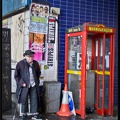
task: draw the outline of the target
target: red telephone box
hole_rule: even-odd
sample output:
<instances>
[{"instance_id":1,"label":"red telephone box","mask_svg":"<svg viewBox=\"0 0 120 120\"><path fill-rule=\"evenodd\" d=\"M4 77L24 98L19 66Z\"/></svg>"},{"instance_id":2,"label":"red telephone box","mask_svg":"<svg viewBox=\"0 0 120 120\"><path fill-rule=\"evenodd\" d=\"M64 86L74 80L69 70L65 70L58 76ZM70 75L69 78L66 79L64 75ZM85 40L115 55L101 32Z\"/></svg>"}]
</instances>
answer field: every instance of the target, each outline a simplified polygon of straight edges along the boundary
<instances>
[{"instance_id":1,"label":"red telephone box","mask_svg":"<svg viewBox=\"0 0 120 120\"><path fill-rule=\"evenodd\" d=\"M76 112L78 114L80 114L82 119L85 119L86 115L86 105L92 104L96 110L96 111L99 115L104 116L105 114L113 116L114 100L114 57L115 49L114 51L115 45L115 35L116 29L107 27L102 24L86 23L81 26L73 27L75 28L70 28L66 30L65 45L65 71L64 75L65 75L64 83L68 85L68 89L73 92L73 98L75 106ZM88 102L91 101L90 103Z\"/></svg>"}]
</instances>

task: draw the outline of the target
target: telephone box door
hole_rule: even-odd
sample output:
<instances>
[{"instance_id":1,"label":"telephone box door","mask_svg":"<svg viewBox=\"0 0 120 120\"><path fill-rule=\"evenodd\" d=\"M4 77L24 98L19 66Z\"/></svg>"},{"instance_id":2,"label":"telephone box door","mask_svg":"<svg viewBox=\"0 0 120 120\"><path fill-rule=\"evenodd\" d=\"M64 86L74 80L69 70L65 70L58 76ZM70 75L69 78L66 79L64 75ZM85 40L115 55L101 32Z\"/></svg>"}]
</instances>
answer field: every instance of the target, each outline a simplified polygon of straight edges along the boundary
<instances>
[{"instance_id":1,"label":"telephone box door","mask_svg":"<svg viewBox=\"0 0 120 120\"><path fill-rule=\"evenodd\" d=\"M86 53L87 47L86 49L87 36L86 32L80 32L76 33L66 34L66 40L65 63L66 63L65 68L65 84L69 85L68 86L68 88L73 94L74 102L76 110L76 113L80 114L82 118L85 118L86 112L85 114L86 102L86 70ZM82 47L83 46L85 47ZM83 71L85 72L82 72Z\"/></svg>"},{"instance_id":2,"label":"telephone box door","mask_svg":"<svg viewBox=\"0 0 120 120\"><path fill-rule=\"evenodd\" d=\"M95 38L96 42L95 44L96 48L96 61L95 59L96 63L96 67L95 65L96 69L95 71L96 75L96 101L95 105L96 109L96 112L102 116L106 115L104 114L111 115L112 115L112 111L113 111L112 107L113 103L113 89L112 91L113 85L113 75L114 77L112 65L114 60L113 60L114 58L113 51L112 47L113 49L113 35L101 34L103 35L100 35Z\"/></svg>"}]
</instances>

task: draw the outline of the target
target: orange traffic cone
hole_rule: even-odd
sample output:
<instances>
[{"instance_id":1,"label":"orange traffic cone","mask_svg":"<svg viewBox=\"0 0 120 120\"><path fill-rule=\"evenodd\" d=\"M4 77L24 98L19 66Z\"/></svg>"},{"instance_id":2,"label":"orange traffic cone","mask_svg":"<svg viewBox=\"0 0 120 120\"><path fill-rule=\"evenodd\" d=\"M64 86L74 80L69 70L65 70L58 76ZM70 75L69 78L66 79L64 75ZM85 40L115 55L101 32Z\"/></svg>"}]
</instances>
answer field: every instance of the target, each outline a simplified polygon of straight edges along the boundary
<instances>
[{"instance_id":1,"label":"orange traffic cone","mask_svg":"<svg viewBox=\"0 0 120 120\"><path fill-rule=\"evenodd\" d=\"M66 117L73 115L73 114L70 110L69 106L68 93L67 84L65 84L65 89L64 87L63 93L62 104L60 109L61 110L56 113L56 114L60 116L68 116Z\"/></svg>"}]
</instances>

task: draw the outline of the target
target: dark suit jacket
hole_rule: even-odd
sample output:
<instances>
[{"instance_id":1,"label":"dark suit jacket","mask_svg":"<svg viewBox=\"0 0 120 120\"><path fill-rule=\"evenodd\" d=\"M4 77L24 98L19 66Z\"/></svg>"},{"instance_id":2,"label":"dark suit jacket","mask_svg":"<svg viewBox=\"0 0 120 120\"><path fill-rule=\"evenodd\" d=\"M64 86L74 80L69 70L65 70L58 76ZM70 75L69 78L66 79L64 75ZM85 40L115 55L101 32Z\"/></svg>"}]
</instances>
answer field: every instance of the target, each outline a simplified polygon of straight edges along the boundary
<instances>
[{"instance_id":1,"label":"dark suit jacket","mask_svg":"<svg viewBox=\"0 0 120 120\"><path fill-rule=\"evenodd\" d=\"M17 85L16 94L18 99L18 95L21 87L22 87L22 90L20 97L19 103L25 104L26 99L28 92L29 85L30 81L29 66L28 61L27 63L26 59L22 59L24 60L19 61L16 66L14 77L16 81ZM37 61L33 60L32 68L33 72L33 75L35 79L36 89L37 89L38 101L40 100L39 93L39 77L41 73L39 65ZM27 86L25 87L23 87L22 86L25 82Z\"/></svg>"}]
</instances>

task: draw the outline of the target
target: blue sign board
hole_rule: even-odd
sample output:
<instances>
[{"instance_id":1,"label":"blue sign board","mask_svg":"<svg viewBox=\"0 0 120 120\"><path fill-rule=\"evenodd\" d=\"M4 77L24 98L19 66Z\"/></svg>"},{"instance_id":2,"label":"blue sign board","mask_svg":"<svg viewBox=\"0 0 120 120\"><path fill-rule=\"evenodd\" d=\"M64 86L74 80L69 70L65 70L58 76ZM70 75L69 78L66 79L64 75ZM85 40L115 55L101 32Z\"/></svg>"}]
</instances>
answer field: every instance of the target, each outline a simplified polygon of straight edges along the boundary
<instances>
[{"instance_id":1,"label":"blue sign board","mask_svg":"<svg viewBox=\"0 0 120 120\"><path fill-rule=\"evenodd\" d=\"M31 1L32 0L2 0L2 16L8 15L9 14L20 9L21 8L26 7L24 6L30 5Z\"/></svg>"}]
</instances>

